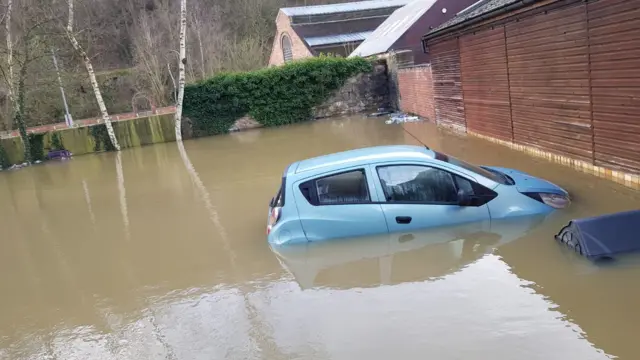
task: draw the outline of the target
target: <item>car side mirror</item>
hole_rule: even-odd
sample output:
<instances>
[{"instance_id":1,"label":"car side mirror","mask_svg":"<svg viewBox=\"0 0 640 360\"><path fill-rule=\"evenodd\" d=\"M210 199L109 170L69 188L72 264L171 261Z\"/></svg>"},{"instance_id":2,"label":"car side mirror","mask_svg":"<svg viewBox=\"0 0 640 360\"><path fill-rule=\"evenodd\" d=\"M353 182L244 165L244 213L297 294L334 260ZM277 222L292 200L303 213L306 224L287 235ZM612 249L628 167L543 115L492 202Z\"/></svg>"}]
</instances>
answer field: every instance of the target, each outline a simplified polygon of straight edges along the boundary
<instances>
[{"instance_id":1,"label":"car side mirror","mask_svg":"<svg viewBox=\"0 0 640 360\"><path fill-rule=\"evenodd\" d=\"M470 206L472 202L472 197L469 193L462 189L459 189L457 195L458 205L461 206Z\"/></svg>"}]
</instances>

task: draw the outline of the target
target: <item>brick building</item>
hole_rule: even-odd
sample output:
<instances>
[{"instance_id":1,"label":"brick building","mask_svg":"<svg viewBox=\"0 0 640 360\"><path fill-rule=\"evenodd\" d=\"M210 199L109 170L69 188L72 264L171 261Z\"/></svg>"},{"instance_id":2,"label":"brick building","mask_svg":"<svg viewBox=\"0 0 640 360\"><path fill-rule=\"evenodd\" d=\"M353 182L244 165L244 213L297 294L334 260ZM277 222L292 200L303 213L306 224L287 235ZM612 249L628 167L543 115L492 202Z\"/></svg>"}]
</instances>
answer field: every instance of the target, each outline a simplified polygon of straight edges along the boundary
<instances>
[{"instance_id":1,"label":"brick building","mask_svg":"<svg viewBox=\"0 0 640 360\"><path fill-rule=\"evenodd\" d=\"M423 65L399 69L397 76L398 76L399 106L402 111L413 114L418 115L423 118L434 122L436 118L434 96L433 92L431 66L428 64Z\"/></svg>"},{"instance_id":2,"label":"brick building","mask_svg":"<svg viewBox=\"0 0 640 360\"><path fill-rule=\"evenodd\" d=\"M432 77L428 54L424 52L421 39L424 33L452 19L457 13L465 11L474 5L477 0L415 0L397 10L390 16L349 55L366 57L373 56L386 57L389 62L391 84L390 89L398 99L398 103L393 104L406 111L430 120L435 120L435 112L433 92L431 85Z\"/></svg>"},{"instance_id":3,"label":"brick building","mask_svg":"<svg viewBox=\"0 0 640 360\"><path fill-rule=\"evenodd\" d=\"M434 112L437 124L459 129L496 142L606 177L636 188L640 187L640 65L640 1L628 0L483 0L425 35L422 43L431 60L432 82L416 80L415 76L406 76L401 88L431 89ZM407 111L416 105L408 102L402 105Z\"/></svg>"},{"instance_id":4,"label":"brick building","mask_svg":"<svg viewBox=\"0 0 640 360\"><path fill-rule=\"evenodd\" d=\"M371 0L328 5L282 8L278 13L276 20L276 33L269 62L270 66L283 64L288 61L319 55L321 53L330 53L343 56L347 56L396 10L407 4L411 0Z\"/></svg>"},{"instance_id":5,"label":"brick building","mask_svg":"<svg viewBox=\"0 0 640 360\"><path fill-rule=\"evenodd\" d=\"M390 16L376 29L352 52L350 56L360 56L365 57L393 52L398 53L403 53L403 58L409 58L410 62L417 65L428 63L428 55L423 51L421 38L425 33L451 19L459 12L474 4L478 0L413 0L412 2L397 10Z\"/></svg>"}]
</instances>

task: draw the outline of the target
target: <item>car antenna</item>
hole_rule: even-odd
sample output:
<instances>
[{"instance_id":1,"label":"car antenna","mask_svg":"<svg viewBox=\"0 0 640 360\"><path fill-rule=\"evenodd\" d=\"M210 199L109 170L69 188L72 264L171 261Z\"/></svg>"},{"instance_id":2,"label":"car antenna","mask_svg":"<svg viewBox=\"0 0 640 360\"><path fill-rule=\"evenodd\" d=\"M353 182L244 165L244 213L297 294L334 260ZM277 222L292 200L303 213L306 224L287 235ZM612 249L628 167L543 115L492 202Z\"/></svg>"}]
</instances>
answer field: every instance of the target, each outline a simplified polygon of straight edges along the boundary
<instances>
[{"instance_id":1,"label":"car antenna","mask_svg":"<svg viewBox=\"0 0 640 360\"><path fill-rule=\"evenodd\" d=\"M417 141L424 146L427 150L431 150L428 145L427 145L424 143L414 135L410 132L403 127L405 126L401 126L403 130Z\"/></svg>"}]
</instances>

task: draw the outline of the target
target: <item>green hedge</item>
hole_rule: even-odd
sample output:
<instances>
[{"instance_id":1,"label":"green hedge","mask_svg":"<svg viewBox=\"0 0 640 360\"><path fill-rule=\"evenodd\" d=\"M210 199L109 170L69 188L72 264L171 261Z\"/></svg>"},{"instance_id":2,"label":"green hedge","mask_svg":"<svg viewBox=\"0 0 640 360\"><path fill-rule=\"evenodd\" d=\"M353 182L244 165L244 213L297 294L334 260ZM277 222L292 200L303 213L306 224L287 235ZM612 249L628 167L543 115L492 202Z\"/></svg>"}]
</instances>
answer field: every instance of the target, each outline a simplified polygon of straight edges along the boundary
<instances>
[{"instance_id":1,"label":"green hedge","mask_svg":"<svg viewBox=\"0 0 640 360\"><path fill-rule=\"evenodd\" d=\"M0 169L5 169L10 167L11 165L7 154L6 151L1 143L0 144Z\"/></svg>"},{"instance_id":2,"label":"green hedge","mask_svg":"<svg viewBox=\"0 0 640 360\"><path fill-rule=\"evenodd\" d=\"M345 58L322 56L289 63L283 66L267 68L251 72L223 73L204 81L186 86L183 111L184 116L190 118L195 136L213 135L227 132L236 120L248 114L264 126L274 126L294 123L311 119L313 107L320 105L345 83L347 79L358 74L372 71L372 63L362 58Z\"/></svg>"}]
</instances>

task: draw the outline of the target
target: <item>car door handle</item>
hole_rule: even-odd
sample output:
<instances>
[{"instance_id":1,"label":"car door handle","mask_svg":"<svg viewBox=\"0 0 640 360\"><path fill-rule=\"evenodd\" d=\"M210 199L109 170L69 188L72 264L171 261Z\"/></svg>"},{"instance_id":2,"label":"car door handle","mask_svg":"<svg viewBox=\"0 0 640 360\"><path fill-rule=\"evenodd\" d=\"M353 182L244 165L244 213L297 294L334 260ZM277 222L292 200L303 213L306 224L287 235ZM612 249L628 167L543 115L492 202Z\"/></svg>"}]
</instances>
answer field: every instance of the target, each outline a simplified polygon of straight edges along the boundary
<instances>
[{"instance_id":1,"label":"car door handle","mask_svg":"<svg viewBox=\"0 0 640 360\"><path fill-rule=\"evenodd\" d=\"M412 217L408 216L397 216L396 218L396 222L399 224L408 224L412 221Z\"/></svg>"}]
</instances>

